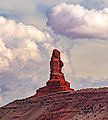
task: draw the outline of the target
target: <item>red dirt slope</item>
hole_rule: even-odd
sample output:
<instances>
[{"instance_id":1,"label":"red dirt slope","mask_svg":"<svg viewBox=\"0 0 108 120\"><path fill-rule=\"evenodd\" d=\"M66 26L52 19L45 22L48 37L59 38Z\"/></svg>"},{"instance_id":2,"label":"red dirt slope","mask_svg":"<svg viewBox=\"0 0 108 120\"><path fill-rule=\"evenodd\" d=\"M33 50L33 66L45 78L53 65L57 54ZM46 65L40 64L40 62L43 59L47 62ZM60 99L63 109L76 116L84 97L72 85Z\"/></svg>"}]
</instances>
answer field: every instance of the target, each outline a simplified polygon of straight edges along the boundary
<instances>
[{"instance_id":1,"label":"red dirt slope","mask_svg":"<svg viewBox=\"0 0 108 120\"><path fill-rule=\"evenodd\" d=\"M36 95L22 100L17 100L5 106L0 108L0 120L108 120L108 88L103 88L99 89L88 89L71 92L60 92L54 93L44 96L40 97L36 97Z\"/></svg>"}]
</instances>

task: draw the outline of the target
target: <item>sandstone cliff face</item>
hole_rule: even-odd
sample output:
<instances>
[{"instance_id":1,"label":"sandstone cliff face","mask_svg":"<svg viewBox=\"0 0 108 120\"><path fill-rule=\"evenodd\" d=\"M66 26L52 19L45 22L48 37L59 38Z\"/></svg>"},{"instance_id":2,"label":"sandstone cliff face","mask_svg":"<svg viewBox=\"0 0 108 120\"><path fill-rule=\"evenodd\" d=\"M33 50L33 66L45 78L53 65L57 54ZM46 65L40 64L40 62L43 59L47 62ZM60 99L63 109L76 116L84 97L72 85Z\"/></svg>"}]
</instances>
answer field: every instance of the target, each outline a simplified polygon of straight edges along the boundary
<instances>
[{"instance_id":1,"label":"sandstone cliff face","mask_svg":"<svg viewBox=\"0 0 108 120\"><path fill-rule=\"evenodd\" d=\"M0 120L108 120L108 88L103 88L99 89L88 89L71 92L60 92L54 93L44 96L40 97L36 97L36 95L22 100L17 100L5 106L0 108Z\"/></svg>"}]
</instances>

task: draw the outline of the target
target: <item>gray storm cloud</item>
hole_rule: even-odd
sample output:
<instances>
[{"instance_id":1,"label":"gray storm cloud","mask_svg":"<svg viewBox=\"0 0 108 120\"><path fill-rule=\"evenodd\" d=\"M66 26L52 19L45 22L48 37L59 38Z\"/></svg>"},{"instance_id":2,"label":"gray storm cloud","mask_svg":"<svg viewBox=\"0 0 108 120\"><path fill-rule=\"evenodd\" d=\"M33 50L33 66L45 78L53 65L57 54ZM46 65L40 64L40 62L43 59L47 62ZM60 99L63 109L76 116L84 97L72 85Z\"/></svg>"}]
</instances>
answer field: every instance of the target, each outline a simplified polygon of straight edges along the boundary
<instances>
[{"instance_id":1,"label":"gray storm cloud","mask_svg":"<svg viewBox=\"0 0 108 120\"><path fill-rule=\"evenodd\" d=\"M92 38L107 39L108 37L107 30L108 32L108 8L105 8L101 10L90 9L92 10L87 9L82 6L78 5L63 3L62 3L56 6L52 9L51 13L48 14L48 25L50 25L55 32L66 36L68 37L75 38Z\"/></svg>"}]
</instances>

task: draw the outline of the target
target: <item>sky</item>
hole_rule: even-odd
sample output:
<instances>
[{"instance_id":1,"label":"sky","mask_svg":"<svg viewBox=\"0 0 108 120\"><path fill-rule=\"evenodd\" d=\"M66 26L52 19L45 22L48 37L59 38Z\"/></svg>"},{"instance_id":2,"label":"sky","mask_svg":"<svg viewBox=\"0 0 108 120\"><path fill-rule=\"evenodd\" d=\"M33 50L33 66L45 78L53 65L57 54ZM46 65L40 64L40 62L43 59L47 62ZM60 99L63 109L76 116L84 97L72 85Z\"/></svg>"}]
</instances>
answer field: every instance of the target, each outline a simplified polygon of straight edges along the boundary
<instances>
[{"instance_id":1,"label":"sky","mask_svg":"<svg viewBox=\"0 0 108 120\"><path fill-rule=\"evenodd\" d=\"M0 107L14 100L19 99L25 98L35 94L37 89L45 85L45 84L49 79L49 65L51 54L53 49L56 48L61 51L61 58L64 63L63 71L65 75L66 80L70 82L72 88L76 89L88 88L93 87L91 88L107 87L108 85L108 48L108 11L108 1L104 0L49 0L0 0Z\"/></svg>"}]
</instances>

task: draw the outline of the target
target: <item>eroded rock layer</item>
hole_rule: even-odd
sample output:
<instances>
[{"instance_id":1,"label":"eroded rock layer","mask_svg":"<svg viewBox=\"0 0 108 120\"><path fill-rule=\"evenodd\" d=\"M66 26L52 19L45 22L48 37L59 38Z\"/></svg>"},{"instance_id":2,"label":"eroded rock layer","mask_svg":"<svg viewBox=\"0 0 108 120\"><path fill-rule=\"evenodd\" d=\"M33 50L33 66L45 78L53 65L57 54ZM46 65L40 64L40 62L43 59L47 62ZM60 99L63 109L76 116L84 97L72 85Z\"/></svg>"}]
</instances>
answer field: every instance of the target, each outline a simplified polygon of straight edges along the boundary
<instances>
[{"instance_id":1,"label":"eroded rock layer","mask_svg":"<svg viewBox=\"0 0 108 120\"><path fill-rule=\"evenodd\" d=\"M39 97L33 96L32 97L21 100L17 100L5 106L0 108L0 120L108 120L108 88L103 88L99 89L88 89L71 92L59 92L51 94L44 96Z\"/></svg>"}]
</instances>

